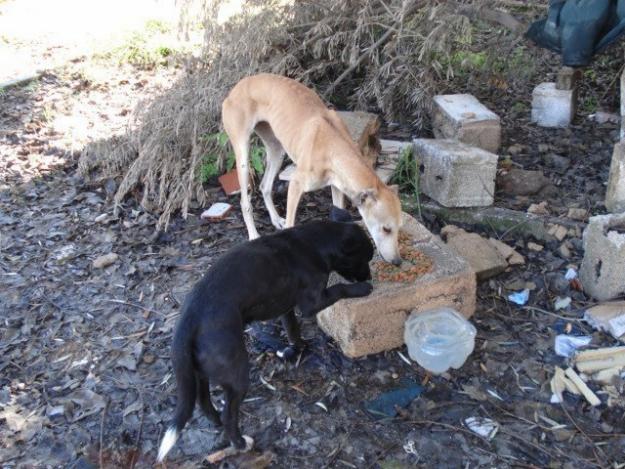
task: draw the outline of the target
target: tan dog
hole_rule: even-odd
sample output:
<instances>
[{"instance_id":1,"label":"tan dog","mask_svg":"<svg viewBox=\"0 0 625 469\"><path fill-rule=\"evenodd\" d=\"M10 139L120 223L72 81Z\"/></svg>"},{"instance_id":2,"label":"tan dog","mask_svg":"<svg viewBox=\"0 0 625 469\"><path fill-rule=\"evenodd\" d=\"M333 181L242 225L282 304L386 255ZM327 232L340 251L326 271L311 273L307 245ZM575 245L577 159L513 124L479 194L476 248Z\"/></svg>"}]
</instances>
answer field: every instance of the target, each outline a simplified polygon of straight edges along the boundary
<instances>
[{"instance_id":1,"label":"tan dog","mask_svg":"<svg viewBox=\"0 0 625 469\"><path fill-rule=\"evenodd\" d=\"M396 191L386 186L364 162L344 123L335 112L327 108L316 93L294 80L271 74L260 74L242 79L231 91L222 104L223 124L234 150L241 192L241 207L250 240L259 237L255 226L248 192L249 172L249 142L252 132L256 132L266 147L266 168L260 187L273 224L279 229L293 226L298 204L303 193L331 185L333 204L344 208L344 195L348 196L358 209L382 257L398 266L401 262L398 245L398 235L401 219L401 205ZM286 221L278 215L272 197L273 184L282 164L285 151L297 166L288 188Z\"/></svg>"}]
</instances>

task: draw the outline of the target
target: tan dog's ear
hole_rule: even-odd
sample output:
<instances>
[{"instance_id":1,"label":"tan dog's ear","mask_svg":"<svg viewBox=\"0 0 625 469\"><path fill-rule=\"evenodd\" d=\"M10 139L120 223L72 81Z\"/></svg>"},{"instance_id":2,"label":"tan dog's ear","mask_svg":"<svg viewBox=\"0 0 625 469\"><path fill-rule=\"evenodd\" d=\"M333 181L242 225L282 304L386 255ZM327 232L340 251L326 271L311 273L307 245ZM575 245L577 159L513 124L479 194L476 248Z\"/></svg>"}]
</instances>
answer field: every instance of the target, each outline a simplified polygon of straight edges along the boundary
<instances>
[{"instance_id":1,"label":"tan dog's ear","mask_svg":"<svg viewBox=\"0 0 625 469\"><path fill-rule=\"evenodd\" d=\"M391 185L387 187L397 195L399 195L399 187L396 183L395 185Z\"/></svg>"},{"instance_id":2,"label":"tan dog's ear","mask_svg":"<svg viewBox=\"0 0 625 469\"><path fill-rule=\"evenodd\" d=\"M368 202L374 202L378 199L376 197L377 193L375 189L371 188L372 189L367 189L360 192L356 197L353 203L358 207L362 206Z\"/></svg>"}]
</instances>

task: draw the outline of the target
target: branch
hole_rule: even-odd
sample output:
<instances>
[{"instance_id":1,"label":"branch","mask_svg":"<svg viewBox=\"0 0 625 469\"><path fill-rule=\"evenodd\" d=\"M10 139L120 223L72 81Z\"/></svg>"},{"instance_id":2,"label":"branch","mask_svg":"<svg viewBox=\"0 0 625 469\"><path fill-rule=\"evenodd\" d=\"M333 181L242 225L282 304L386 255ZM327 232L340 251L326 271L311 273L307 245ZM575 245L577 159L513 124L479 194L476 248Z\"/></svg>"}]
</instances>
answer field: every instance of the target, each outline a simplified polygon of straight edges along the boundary
<instances>
[{"instance_id":1,"label":"branch","mask_svg":"<svg viewBox=\"0 0 625 469\"><path fill-rule=\"evenodd\" d=\"M457 9L457 13L466 16L472 20L479 19L492 23L500 25L519 35L523 34L527 30L527 25L517 19L508 12L501 10L490 9L483 6L464 5L456 4Z\"/></svg>"}]
</instances>

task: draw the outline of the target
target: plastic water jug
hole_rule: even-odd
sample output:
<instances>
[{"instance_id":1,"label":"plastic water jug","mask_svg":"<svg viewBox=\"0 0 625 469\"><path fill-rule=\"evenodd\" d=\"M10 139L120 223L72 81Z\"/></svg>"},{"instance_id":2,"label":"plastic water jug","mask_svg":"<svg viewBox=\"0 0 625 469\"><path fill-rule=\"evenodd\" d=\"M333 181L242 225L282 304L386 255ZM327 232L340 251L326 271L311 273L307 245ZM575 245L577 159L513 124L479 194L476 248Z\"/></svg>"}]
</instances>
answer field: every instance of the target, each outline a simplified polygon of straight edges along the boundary
<instances>
[{"instance_id":1,"label":"plastic water jug","mask_svg":"<svg viewBox=\"0 0 625 469\"><path fill-rule=\"evenodd\" d=\"M444 307L422 312L413 312L405 322L404 340L408 348L408 352L411 358L424 368L434 374L440 374L452 367L456 369L461 367L474 349L476 331L475 327L458 312L451 308Z\"/></svg>"}]
</instances>

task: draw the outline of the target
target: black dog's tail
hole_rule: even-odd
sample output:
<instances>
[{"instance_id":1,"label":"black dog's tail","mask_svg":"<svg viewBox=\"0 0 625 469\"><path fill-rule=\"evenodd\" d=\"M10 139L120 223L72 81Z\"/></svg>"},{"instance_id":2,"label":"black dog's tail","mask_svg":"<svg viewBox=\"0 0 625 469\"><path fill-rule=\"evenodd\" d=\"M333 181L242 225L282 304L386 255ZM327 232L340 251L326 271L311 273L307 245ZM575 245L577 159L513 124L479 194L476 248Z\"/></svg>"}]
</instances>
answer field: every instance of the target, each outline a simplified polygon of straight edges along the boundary
<instances>
[{"instance_id":1,"label":"black dog's tail","mask_svg":"<svg viewBox=\"0 0 625 469\"><path fill-rule=\"evenodd\" d=\"M195 360L193 356L193 334L186 332L184 327L180 327L176 333L174 338L172 350L172 359L177 385L177 402L175 415L162 440L158 453L157 462L162 462L167 454L175 444L182 430L188 421L192 416L196 400L197 390L197 385L194 367Z\"/></svg>"}]
</instances>

